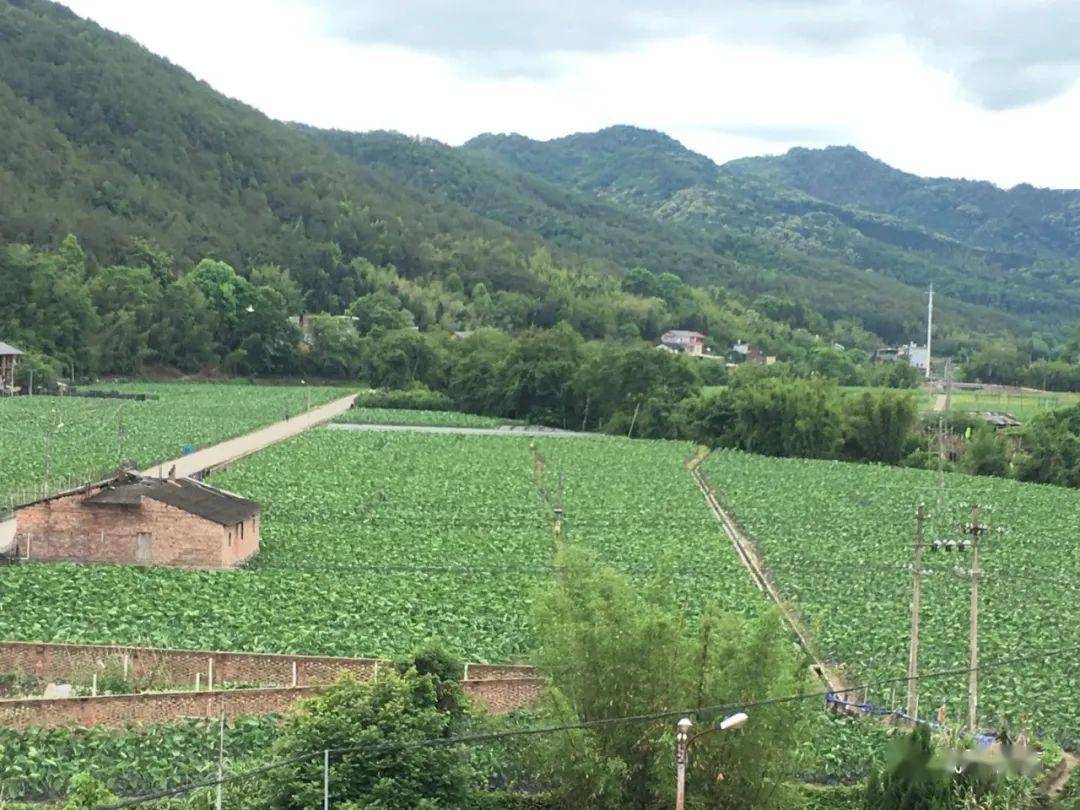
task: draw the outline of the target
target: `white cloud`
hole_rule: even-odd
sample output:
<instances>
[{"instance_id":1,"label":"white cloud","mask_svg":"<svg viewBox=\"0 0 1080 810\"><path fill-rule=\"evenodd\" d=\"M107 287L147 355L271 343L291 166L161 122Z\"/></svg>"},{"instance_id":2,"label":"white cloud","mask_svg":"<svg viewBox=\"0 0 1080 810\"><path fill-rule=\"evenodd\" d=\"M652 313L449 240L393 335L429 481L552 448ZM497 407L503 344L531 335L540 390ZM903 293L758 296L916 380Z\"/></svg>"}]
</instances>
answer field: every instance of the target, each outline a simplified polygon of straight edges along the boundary
<instances>
[{"instance_id":1,"label":"white cloud","mask_svg":"<svg viewBox=\"0 0 1080 810\"><path fill-rule=\"evenodd\" d=\"M545 50L543 71L476 70L475 55L459 56L467 31L451 31L458 48L425 46L440 18L415 15L413 36L367 38L328 29L325 7L289 0L166 3L135 0L69 0L73 10L132 37L224 92L277 118L351 130L394 129L458 144L480 131L518 132L541 139L621 122L660 129L720 162L745 155L782 152L791 146L849 142L898 167L915 173L989 179L1005 185L1026 181L1040 185L1080 187L1080 165L1073 157L1076 127L1080 120L1080 91L1073 85L1045 100L1003 110L976 104L965 72L971 61L940 59L941 49L929 52L909 34L887 31L875 34L864 15L838 34L843 47L804 47L810 34L801 29L800 47L782 48L757 28L750 37L726 39L722 26L689 34L669 21L660 37L611 37L591 51L581 36ZM1051 78L1059 84L1068 54L1056 54ZM529 38L524 38L512 58L528 58ZM507 60L508 51L490 58ZM346 21L355 28L355 13Z\"/></svg>"}]
</instances>

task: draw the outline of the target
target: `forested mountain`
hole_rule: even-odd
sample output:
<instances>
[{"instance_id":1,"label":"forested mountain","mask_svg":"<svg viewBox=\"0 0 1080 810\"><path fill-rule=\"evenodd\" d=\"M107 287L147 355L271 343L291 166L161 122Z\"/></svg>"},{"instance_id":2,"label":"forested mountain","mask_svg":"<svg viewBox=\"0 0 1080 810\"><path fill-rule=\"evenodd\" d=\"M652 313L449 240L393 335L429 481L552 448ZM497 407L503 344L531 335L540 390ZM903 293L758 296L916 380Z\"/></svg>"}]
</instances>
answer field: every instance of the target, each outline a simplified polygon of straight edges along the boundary
<instances>
[{"instance_id":1,"label":"forested mountain","mask_svg":"<svg viewBox=\"0 0 1080 810\"><path fill-rule=\"evenodd\" d=\"M850 279L862 275L862 283L879 284L896 298L885 310L903 308L906 301L933 280L938 290L966 302L1006 312L1051 331L1080 318L1080 265L1070 253L1065 259L1017 251L1017 244L975 239L917 218L905 218L903 203L889 209L872 207L875 198L902 197L893 176L908 177L866 157L867 170L849 164L846 173L821 171L837 187L853 186L852 199L829 198L829 181L794 183L783 159L777 169L768 157L719 166L660 133L629 127L613 127L594 133L578 134L543 142L516 135L482 135L465 144L467 150L499 159L508 165L619 203L663 221L673 221L724 240L754 247L760 264L810 278ZM966 316L974 329L985 329L987 316L969 311ZM898 295L886 280L897 280L909 289ZM1065 200L1074 192L1038 192ZM840 149L811 154L848 154L851 150ZM888 325L880 322L875 331L890 333ZM1031 226L1030 241L1038 238L1037 228ZM850 305L861 309L857 295ZM913 179L929 185L938 182Z\"/></svg>"},{"instance_id":2,"label":"forested mountain","mask_svg":"<svg viewBox=\"0 0 1080 810\"><path fill-rule=\"evenodd\" d=\"M246 105L229 99L133 42L43 0L0 2L0 240L54 247L69 233L76 234L92 266L137 259L144 239L159 247L182 268L210 255L240 267L269 261L287 267L304 289L311 309L340 309L355 297L355 278L347 263L359 255L376 265L391 264L407 277L456 272L466 281L504 287L529 286L528 257L543 244L529 233L515 232L344 159Z\"/></svg>"},{"instance_id":3,"label":"forested mountain","mask_svg":"<svg viewBox=\"0 0 1080 810\"><path fill-rule=\"evenodd\" d=\"M774 236L757 225L776 208L776 190L728 175L705 157L692 153L667 136L630 127L616 127L596 133L540 143L520 136L481 136L458 150L429 139L418 140L393 133L352 133L301 128L306 133L366 167L390 173L401 182L454 201L487 218L539 234L549 242L581 254L673 273L696 284L718 283L757 302L767 296L763 311L792 325L806 327L812 319L805 312L819 313L829 320L854 319L887 340L907 339L917 334L925 316L921 285L930 277L930 268L900 253L874 258L899 272L871 274L836 251L818 250ZM995 312L954 301L941 309L943 333L988 332L1019 327L1019 323ZM700 193L721 195L705 207L681 204ZM698 182L713 182L706 191Z\"/></svg>"},{"instance_id":4,"label":"forested mountain","mask_svg":"<svg viewBox=\"0 0 1080 810\"><path fill-rule=\"evenodd\" d=\"M900 218L818 198L776 179L719 166L661 134L624 126L540 143L518 136L481 136L460 149L391 133L330 132L281 123L221 94L125 37L111 33L47 0L0 0L0 282L0 331L44 354L106 371L118 362L195 364L215 358L237 370L281 366L252 336L230 335L236 312L219 310L200 351L186 359L174 351L196 313L224 305L213 299L214 284L237 287L227 306L251 305L265 287L277 313L346 312L362 297L386 293L421 329L490 326L513 331L565 321L586 337L653 338L666 327L694 328L709 332L718 347L739 336L782 356L804 355L818 340L860 347L914 338L923 330L923 290L932 277L943 294L938 334L941 348L976 345L993 335L1024 335L1034 325L1073 323L1080 311L1070 264L1032 264L1022 255L976 247ZM205 259L221 260L237 272L208 264L197 277L190 272ZM43 338L42 316L67 309ZM154 336L170 315L183 311L185 320Z\"/></svg>"},{"instance_id":5,"label":"forested mountain","mask_svg":"<svg viewBox=\"0 0 1080 810\"><path fill-rule=\"evenodd\" d=\"M1028 259L1042 254L1076 260L1080 255L1080 190L1045 189L1022 184L1006 190L988 182L940 178L925 178L897 170L851 146L833 146L822 149L795 148L781 156L748 158L726 163L723 168L732 172L797 189L824 201L894 216L976 246L1022 254Z\"/></svg>"}]
</instances>

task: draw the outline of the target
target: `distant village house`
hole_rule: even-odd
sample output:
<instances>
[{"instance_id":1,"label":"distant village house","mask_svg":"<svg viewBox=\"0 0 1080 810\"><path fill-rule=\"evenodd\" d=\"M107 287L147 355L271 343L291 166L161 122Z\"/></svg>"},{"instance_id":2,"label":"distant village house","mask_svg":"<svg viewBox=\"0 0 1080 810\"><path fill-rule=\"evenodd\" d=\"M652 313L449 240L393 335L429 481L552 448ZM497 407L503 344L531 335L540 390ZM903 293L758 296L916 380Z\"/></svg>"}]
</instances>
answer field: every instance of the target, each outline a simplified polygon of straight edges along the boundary
<instances>
[{"instance_id":1,"label":"distant village house","mask_svg":"<svg viewBox=\"0 0 1080 810\"><path fill-rule=\"evenodd\" d=\"M731 346L731 350L728 356L729 363L736 365L745 363L754 364L772 365L776 360L775 356L767 355L745 342L739 340Z\"/></svg>"},{"instance_id":2,"label":"distant village house","mask_svg":"<svg viewBox=\"0 0 1080 810\"><path fill-rule=\"evenodd\" d=\"M877 350L874 354L874 363L879 364L890 362L903 361L925 373L927 368L928 355L926 346L921 346L911 342L906 345L895 347L884 347Z\"/></svg>"},{"instance_id":3,"label":"distant village house","mask_svg":"<svg viewBox=\"0 0 1080 810\"><path fill-rule=\"evenodd\" d=\"M15 388L14 381L14 374L18 359L22 354L22 352L9 344L0 341L0 394L5 394L14 393Z\"/></svg>"},{"instance_id":4,"label":"distant village house","mask_svg":"<svg viewBox=\"0 0 1080 810\"><path fill-rule=\"evenodd\" d=\"M114 479L46 498L16 510L15 558L46 562L104 563L208 569L231 568L256 555L260 542L260 504L189 478L151 478L124 471Z\"/></svg>"},{"instance_id":5,"label":"distant village house","mask_svg":"<svg viewBox=\"0 0 1080 810\"><path fill-rule=\"evenodd\" d=\"M706 336L696 331L680 330L670 330L661 335L661 346L670 350L680 352L694 356L702 356L705 350Z\"/></svg>"}]
</instances>

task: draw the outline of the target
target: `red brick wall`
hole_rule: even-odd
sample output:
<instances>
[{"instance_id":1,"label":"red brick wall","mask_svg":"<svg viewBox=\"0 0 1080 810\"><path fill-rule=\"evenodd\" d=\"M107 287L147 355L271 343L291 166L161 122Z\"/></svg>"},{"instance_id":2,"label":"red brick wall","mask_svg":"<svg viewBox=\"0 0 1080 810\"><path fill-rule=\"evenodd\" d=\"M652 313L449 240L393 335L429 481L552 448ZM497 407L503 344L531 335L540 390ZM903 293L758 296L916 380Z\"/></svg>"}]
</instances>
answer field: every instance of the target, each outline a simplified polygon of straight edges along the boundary
<instances>
[{"instance_id":1,"label":"red brick wall","mask_svg":"<svg viewBox=\"0 0 1080 810\"><path fill-rule=\"evenodd\" d=\"M477 704L484 707L491 714L502 714L532 705L537 701L544 683L540 678L509 678L507 679L477 680L462 681L462 687L466 694Z\"/></svg>"},{"instance_id":2,"label":"red brick wall","mask_svg":"<svg viewBox=\"0 0 1080 810\"><path fill-rule=\"evenodd\" d=\"M130 678L157 687L194 684L198 672L201 685L208 685L211 672L215 683L241 682L292 686L295 663L296 686L332 682L343 671L350 671L361 677L369 677L379 662L375 659L364 659L209 651L193 651L117 646L51 644L18 642L2 642L0 646L0 672L19 672L32 673L45 680L63 681L68 680L88 681L92 673L109 666L114 672L127 655Z\"/></svg>"},{"instance_id":3,"label":"red brick wall","mask_svg":"<svg viewBox=\"0 0 1080 810\"><path fill-rule=\"evenodd\" d=\"M242 535L238 525L227 527L220 527L222 540L221 547L221 567L232 567L248 559L258 552L260 540L260 516L256 514L244 522Z\"/></svg>"},{"instance_id":4,"label":"red brick wall","mask_svg":"<svg viewBox=\"0 0 1080 810\"><path fill-rule=\"evenodd\" d=\"M496 665L469 663L466 667L465 676L466 680L500 680L518 678L532 679L536 677L536 671L534 667L526 665Z\"/></svg>"},{"instance_id":5,"label":"red brick wall","mask_svg":"<svg viewBox=\"0 0 1080 810\"><path fill-rule=\"evenodd\" d=\"M215 717L223 712L230 717L276 713L286 711L297 699L315 694L316 687L232 690L216 692L184 692L57 699L0 700L0 727L23 729L34 727L49 728L70 726L123 728L134 723L156 724L187 717Z\"/></svg>"},{"instance_id":6,"label":"red brick wall","mask_svg":"<svg viewBox=\"0 0 1080 810\"><path fill-rule=\"evenodd\" d=\"M273 688L145 694L45 700L41 699L0 700L0 727L53 727L65 725L99 725L121 728L130 723L157 723L184 717L212 717L224 710L229 716L280 713L300 697L309 696L347 670L362 679L372 677L379 665L388 666L390 662L368 659L209 651L193 651L117 646L2 642L0 646L0 672L28 672L48 681L88 681L93 673L109 665L114 673L127 657L129 677L153 689L193 684L197 672L204 690L212 671L214 683L241 682L279 685ZM469 664L463 690L477 703L495 715L533 704L544 683L529 666ZM292 686L295 667L296 687Z\"/></svg>"},{"instance_id":7,"label":"red brick wall","mask_svg":"<svg viewBox=\"0 0 1080 810\"><path fill-rule=\"evenodd\" d=\"M212 692L179 692L57 699L32 699L0 700L0 726L14 729L51 728L66 726L125 728L132 724L158 724L188 717L218 717L222 712L229 717L283 713L298 699L314 696L320 687L298 687L247 689ZM492 714L501 714L530 705L536 700L542 686L541 680L514 678L505 680L467 681L462 683L463 690L476 703Z\"/></svg>"},{"instance_id":8,"label":"red brick wall","mask_svg":"<svg viewBox=\"0 0 1080 810\"><path fill-rule=\"evenodd\" d=\"M32 560L124 564L137 564L137 536L141 533L151 534L151 558L149 564L195 568L219 568L247 558L258 549L258 530L245 531L244 541L234 536L232 547L228 543L228 528L179 509L145 497L139 506L91 505L85 503L86 498L100 491L100 486L28 506L17 511L17 553Z\"/></svg>"}]
</instances>

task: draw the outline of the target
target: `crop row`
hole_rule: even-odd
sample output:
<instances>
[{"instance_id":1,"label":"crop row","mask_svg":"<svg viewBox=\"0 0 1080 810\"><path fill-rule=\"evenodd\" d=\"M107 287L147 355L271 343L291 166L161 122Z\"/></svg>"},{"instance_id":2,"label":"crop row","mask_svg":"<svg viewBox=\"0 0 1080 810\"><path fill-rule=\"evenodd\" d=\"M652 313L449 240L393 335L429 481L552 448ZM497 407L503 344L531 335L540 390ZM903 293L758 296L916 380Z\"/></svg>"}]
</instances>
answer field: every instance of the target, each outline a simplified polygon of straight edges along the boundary
<instances>
[{"instance_id":1,"label":"crop row","mask_svg":"<svg viewBox=\"0 0 1080 810\"><path fill-rule=\"evenodd\" d=\"M922 501L930 507L925 539L959 539L972 502L991 507L988 521L1007 530L1002 536L994 532L982 542L980 618L980 721L988 729L1005 719L1073 740L1080 725L1080 574L1080 548L1075 531L1080 521L1080 492L986 477L946 475L941 509L936 509L935 476L931 472L835 462L768 458L729 451L714 453L704 468L722 501L754 538L783 593L807 616L827 654L846 665L859 679L901 678L906 672L912 576L906 568L913 560L915 506ZM968 667L969 556L927 551L924 561L920 667L923 672ZM928 680L921 687L920 713L931 716L944 703L948 719L961 724L966 717L966 676L962 673ZM901 683L895 696L889 687L880 688L870 699L880 704L902 697ZM1039 651L1065 650L1059 654L1040 658Z\"/></svg>"},{"instance_id":2,"label":"crop row","mask_svg":"<svg viewBox=\"0 0 1080 810\"><path fill-rule=\"evenodd\" d=\"M0 398L0 506L10 498L44 486L54 489L63 482L91 476L124 462L134 462L139 466L149 466L159 460L180 456L186 447L203 447L286 418L314 405L345 395L342 389L316 387L162 383L133 383L103 386L125 392L154 394L158 399L145 401L44 396Z\"/></svg>"}]
</instances>

